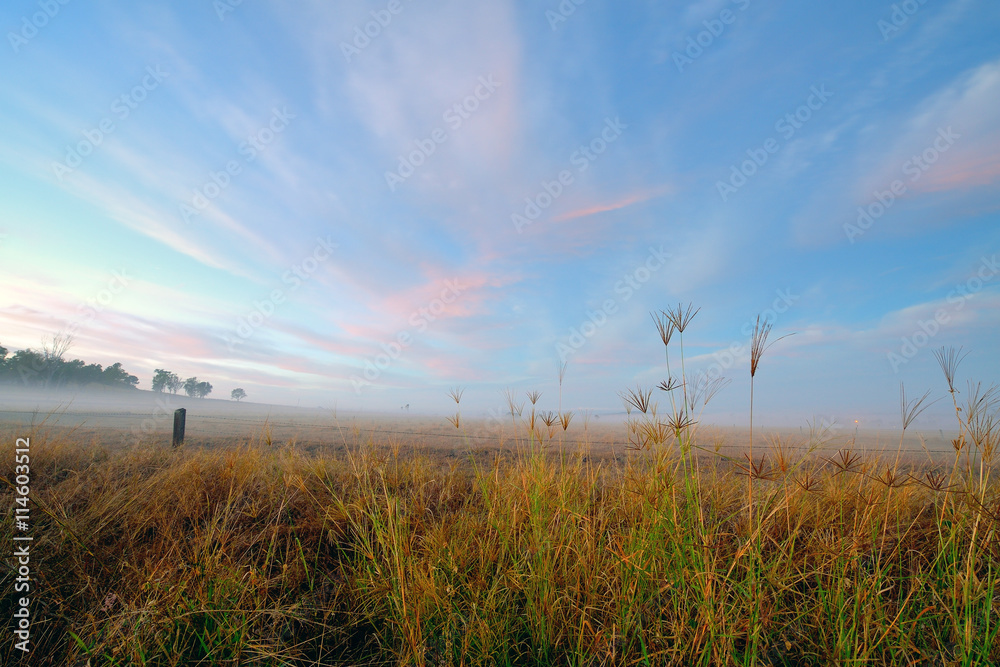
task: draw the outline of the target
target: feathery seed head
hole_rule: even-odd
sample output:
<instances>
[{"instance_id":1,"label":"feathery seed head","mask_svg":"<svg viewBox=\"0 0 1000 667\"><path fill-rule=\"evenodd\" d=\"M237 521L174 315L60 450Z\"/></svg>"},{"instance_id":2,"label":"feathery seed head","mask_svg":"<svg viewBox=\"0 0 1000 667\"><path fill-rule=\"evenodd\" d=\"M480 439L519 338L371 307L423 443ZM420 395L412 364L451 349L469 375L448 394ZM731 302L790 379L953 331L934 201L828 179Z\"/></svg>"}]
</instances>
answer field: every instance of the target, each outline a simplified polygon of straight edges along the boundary
<instances>
[{"instance_id":1,"label":"feathery seed head","mask_svg":"<svg viewBox=\"0 0 1000 667\"><path fill-rule=\"evenodd\" d=\"M755 376L760 360L764 352L774 344L786 337L793 335L793 333L786 334L768 344L767 339L772 329L772 323L768 321L762 322L758 314L751 338L750 364L751 378Z\"/></svg>"},{"instance_id":2,"label":"feathery seed head","mask_svg":"<svg viewBox=\"0 0 1000 667\"><path fill-rule=\"evenodd\" d=\"M693 303L689 303L685 311L682 304L679 303L676 309L670 309L663 311L663 315L670 320L673 326L679 333L683 333L695 315L700 311L700 307L694 310Z\"/></svg>"},{"instance_id":3,"label":"feathery seed head","mask_svg":"<svg viewBox=\"0 0 1000 667\"><path fill-rule=\"evenodd\" d=\"M924 402L931 393L929 389L921 398L908 402L906 401L903 383L901 381L900 386L902 426L904 432L917 416L936 401L923 405Z\"/></svg>"},{"instance_id":4,"label":"feathery seed head","mask_svg":"<svg viewBox=\"0 0 1000 667\"><path fill-rule=\"evenodd\" d=\"M658 314L650 313L664 346L668 346L675 329L672 319L663 310Z\"/></svg>"},{"instance_id":5,"label":"feathery seed head","mask_svg":"<svg viewBox=\"0 0 1000 667\"><path fill-rule=\"evenodd\" d=\"M962 354L962 347L956 348L953 346L943 346L939 349L932 352L938 361L946 378L950 393L955 394L954 381L958 366L968 353Z\"/></svg>"}]
</instances>

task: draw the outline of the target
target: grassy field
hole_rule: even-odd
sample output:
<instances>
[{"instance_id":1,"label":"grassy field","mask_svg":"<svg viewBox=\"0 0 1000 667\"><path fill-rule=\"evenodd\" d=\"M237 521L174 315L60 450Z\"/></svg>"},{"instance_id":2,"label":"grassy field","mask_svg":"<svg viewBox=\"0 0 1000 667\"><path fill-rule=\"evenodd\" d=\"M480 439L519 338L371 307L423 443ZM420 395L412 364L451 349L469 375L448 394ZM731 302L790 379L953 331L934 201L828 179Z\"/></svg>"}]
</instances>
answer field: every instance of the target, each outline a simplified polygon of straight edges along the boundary
<instances>
[{"instance_id":1,"label":"grassy field","mask_svg":"<svg viewBox=\"0 0 1000 667\"><path fill-rule=\"evenodd\" d=\"M668 378L670 413L658 414L648 389L622 392L630 413L619 443L592 444L590 429L571 429L569 413L535 412L537 395L509 396L510 422L494 444L473 437L460 412L450 419L455 438L447 448L376 439L356 428L337 428L340 449L305 448L293 440L276 441L270 427L238 442L174 448L146 441L112 447L43 426L4 436L31 436L32 650L26 658L7 640L0 647L3 664L60 665L528 665L1000 665L1000 494L991 474L1000 430L1000 392L970 384L957 411L950 461L906 459L908 428L926 403L901 396L899 444L873 451L850 434L832 434L817 428L801 436L750 437L745 448L723 448L719 435L699 428L696 408L711 399L711 385ZM13 618L15 569L4 568L0 614ZM940 359L952 397L959 353L941 349ZM1 536L9 545L16 531L11 514L5 513ZM756 363L767 348L765 331L755 333ZM2 499L13 507L13 465ZM460 409L461 389L451 394Z\"/></svg>"},{"instance_id":2,"label":"grassy field","mask_svg":"<svg viewBox=\"0 0 1000 667\"><path fill-rule=\"evenodd\" d=\"M829 457L766 446L753 467L711 455L689 456L674 440L628 454L621 460L599 461L580 446L560 447L558 435L544 446L524 432L509 451L446 457L403 447L348 446L341 454L309 454L259 438L242 446L173 450L163 447L109 448L52 438L41 430L32 437L36 622L30 664L428 664L784 664L994 664L1000 661L997 521L1000 511L996 487L961 459L956 470L911 469L845 450ZM3 611L9 619L14 573L4 571ZM18 662L10 640L3 647L5 665ZM2 526L8 541L13 528L9 515Z\"/></svg>"}]
</instances>

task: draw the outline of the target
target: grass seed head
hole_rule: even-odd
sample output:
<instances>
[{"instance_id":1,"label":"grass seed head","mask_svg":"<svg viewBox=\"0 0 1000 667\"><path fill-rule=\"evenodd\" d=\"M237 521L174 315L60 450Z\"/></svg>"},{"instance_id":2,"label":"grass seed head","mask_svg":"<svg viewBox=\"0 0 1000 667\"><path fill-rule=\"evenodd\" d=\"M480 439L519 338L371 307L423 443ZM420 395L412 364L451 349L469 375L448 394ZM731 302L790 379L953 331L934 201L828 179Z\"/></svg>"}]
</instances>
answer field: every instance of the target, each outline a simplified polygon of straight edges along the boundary
<instances>
[{"instance_id":1,"label":"grass seed head","mask_svg":"<svg viewBox=\"0 0 1000 667\"><path fill-rule=\"evenodd\" d=\"M634 406L640 413L647 414L650 409L652 390L643 390L639 385L634 389L629 389L624 392L619 392L619 395L625 404L627 410L630 406Z\"/></svg>"},{"instance_id":2,"label":"grass seed head","mask_svg":"<svg viewBox=\"0 0 1000 667\"><path fill-rule=\"evenodd\" d=\"M524 402L517 403L514 397L513 389L505 388L502 393L508 405L510 415L521 417L524 407Z\"/></svg>"},{"instance_id":3,"label":"grass seed head","mask_svg":"<svg viewBox=\"0 0 1000 667\"><path fill-rule=\"evenodd\" d=\"M559 420L561 424L564 431L566 431L572 419L573 415L572 411L564 411L559 416Z\"/></svg>"},{"instance_id":4,"label":"grass seed head","mask_svg":"<svg viewBox=\"0 0 1000 667\"><path fill-rule=\"evenodd\" d=\"M464 393L464 388L460 387L456 387L449 390L448 395L458 404L459 404Z\"/></svg>"},{"instance_id":5,"label":"grass seed head","mask_svg":"<svg viewBox=\"0 0 1000 667\"><path fill-rule=\"evenodd\" d=\"M924 403L930 394L930 389L918 399L908 402L906 400L904 386L901 381L900 386L901 416L902 420L902 429L905 431L917 416L936 401L933 401L925 405Z\"/></svg>"},{"instance_id":6,"label":"grass seed head","mask_svg":"<svg viewBox=\"0 0 1000 667\"><path fill-rule=\"evenodd\" d=\"M666 380L667 381L662 381L657 387L663 391L669 392L680 387L681 385L675 378L671 377Z\"/></svg>"},{"instance_id":7,"label":"grass seed head","mask_svg":"<svg viewBox=\"0 0 1000 667\"><path fill-rule=\"evenodd\" d=\"M720 376L711 378L706 374L699 374L695 379L693 383L693 387L688 397L689 405L689 409L693 412L699 404L704 408L716 394L731 383L731 379Z\"/></svg>"},{"instance_id":8,"label":"grass seed head","mask_svg":"<svg viewBox=\"0 0 1000 667\"><path fill-rule=\"evenodd\" d=\"M692 320L695 315L700 311L700 307L694 310L693 303L689 303L686 309L679 303L675 309L669 309L662 314L671 322L673 326L679 333L683 333Z\"/></svg>"},{"instance_id":9,"label":"grass seed head","mask_svg":"<svg viewBox=\"0 0 1000 667\"><path fill-rule=\"evenodd\" d=\"M954 394L956 391L954 387L954 379L959 365L968 353L962 354L962 347L956 348L953 346L943 346L939 349L932 352L938 361L946 378L950 393Z\"/></svg>"},{"instance_id":10,"label":"grass seed head","mask_svg":"<svg viewBox=\"0 0 1000 667\"><path fill-rule=\"evenodd\" d=\"M664 346L668 346L675 329L672 319L663 310L658 314L652 312L650 313Z\"/></svg>"},{"instance_id":11,"label":"grass seed head","mask_svg":"<svg viewBox=\"0 0 1000 667\"><path fill-rule=\"evenodd\" d=\"M989 448L991 453L1000 434L1000 386L991 385L984 390L981 383L968 383L967 406L965 414L966 428L973 443L981 450Z\"/></svg>"},{"instance_id":12,"label":"grass seed head","mask_svg":"<svg viewBox=\"0 0 1000 667\"><path fill-rule=\"evenodd\" d=\"M861 461L860 455L849 449L841 449L838 453L836 457L824 459L836 468L836 474L847 472L853 472Z\"/></svg>"},{"instance_id":13,"label":"grass seed head","mask_svg":"<svg viewBox=\"0 0 1000 667\"><path fill-rule=\"evenodd\" d=\"M697 421L690 417L685 410L677 410L665 423L677 434L693 425L697 424Z\"/></svg>"}]
</instances>

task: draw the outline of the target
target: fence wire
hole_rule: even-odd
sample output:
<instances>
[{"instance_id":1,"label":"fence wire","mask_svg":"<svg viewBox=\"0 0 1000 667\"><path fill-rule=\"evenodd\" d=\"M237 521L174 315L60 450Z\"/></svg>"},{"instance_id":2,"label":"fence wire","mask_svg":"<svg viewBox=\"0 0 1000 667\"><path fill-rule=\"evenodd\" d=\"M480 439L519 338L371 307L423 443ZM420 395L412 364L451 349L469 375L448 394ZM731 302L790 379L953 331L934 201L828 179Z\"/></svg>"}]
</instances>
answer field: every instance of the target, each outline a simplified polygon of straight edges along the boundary
<instances>
[{"instance_id":1,"label":"fence wire","mask_svg":"<svg viewBox=\"0 0 1000 667\"><path fill-rule=\"evenodd\" d=\"M269 419L255 419L217 415L199 415L188 411L187 416L188 427L194 422L215 422L247 424L257 427L268 426L278 428L317 429L335 429L370 435L397 435L416 436L427 439L435 438L484 441L489 440L493 441L502 436L512 440L517 437L502 432L480 435L457 432L425 432L379 428L365 428L333 422L273 421ZM150 419L151 412L60 412L52 411L47 416L56 417L129 418ZM554 436L541 444L588 445L630 445L628 441L617 440L563 439ZM887 446L877 451L925 454L941 454L954 453L954 449L933 449L925 447L901 447ZM825 441L820 444L794 445L781 443L780 448L784 450L812 452L830 448L832 443ZM746 445L727 443L712 443L695 447L701 451L710 453L715 450L746 450ZM29 410L0 410L0 415L22 415L37 416L40 412ZM775 448L766 441L760 446L763 452ZM169 421L164 415L163 421Z\"/></svg>"}]
</instances>

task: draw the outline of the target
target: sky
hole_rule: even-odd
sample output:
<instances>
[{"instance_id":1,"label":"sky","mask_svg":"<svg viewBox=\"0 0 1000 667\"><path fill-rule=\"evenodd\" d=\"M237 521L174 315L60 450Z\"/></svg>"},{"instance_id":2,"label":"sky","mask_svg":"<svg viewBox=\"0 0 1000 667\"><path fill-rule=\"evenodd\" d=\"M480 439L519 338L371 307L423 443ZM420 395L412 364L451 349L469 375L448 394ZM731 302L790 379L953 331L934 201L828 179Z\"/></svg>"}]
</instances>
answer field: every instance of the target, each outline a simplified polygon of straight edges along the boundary
<instances>
[{"instance_id":1,"label":"sky","mask_svg":"<svg viewBox=\"0 0 1000 667\"><path fill-rule=\"evenodd\" d=\"M724 376L732 381L703 408L703 420L744 425L749 412L749 337L758 315L774 329L754 380L755 420L795 426L817 418L844 424L899 426L900 382L912 398L931 390L925 424L954 424L954 409L933 350L963 345L959 383L1000 380L1000 4L989 0L811 3L750 0L621 3L592 0L420 2L414 0L93 2L11 0L0 15L0 344L15 351L62 334L74 337L68 356L108 365L120 360L147 390L157 367L212 382L217 399L242 386L252 402L444 414L456 408L447 391L464 387L461 409L466 416L504 413L503 389L542 391L539 408L621 413L620 391L666 380L664 348L649 313L692 303L699 310L683 334L684 371L690 378ZM681 335L669 347L672 373L680 375Z\"/></svg>"}]
</instances>

